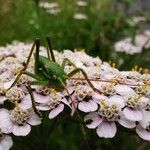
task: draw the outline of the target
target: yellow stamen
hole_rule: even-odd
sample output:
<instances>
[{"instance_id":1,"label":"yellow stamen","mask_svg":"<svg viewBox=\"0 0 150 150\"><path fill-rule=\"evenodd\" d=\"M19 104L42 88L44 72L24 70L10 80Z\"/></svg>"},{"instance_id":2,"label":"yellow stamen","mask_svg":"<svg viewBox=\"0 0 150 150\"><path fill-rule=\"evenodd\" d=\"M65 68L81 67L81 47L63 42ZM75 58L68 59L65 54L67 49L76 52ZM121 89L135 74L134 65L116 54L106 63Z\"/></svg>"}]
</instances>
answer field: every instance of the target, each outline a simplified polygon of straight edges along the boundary
<instances>
[{"instance_id":1,"label":"yellow stamen","mask_svg":"<svg viewBox=\"0 0 150 150\"><path fill-rule=\"evenodd\" d=\"M144 74L148 74L149 70L148 69L144 69Z\"/></svg>"},{"instance_id":2,"label":"yellow stamen","mask_svg":"<svg viewBox=\"0 0 150 150\"><path fill-rule=\"evenodd\" d=\"M14 101L15 107L20 107L18 105L18 101L16 100Z\"/></svg>"},{"instance_id":3,"label":"yellow stamen","mask_svg":"<svg viewBox=\"0 0 150 150\"><path fill-rule=\"evenodd\" d=\"M143 68L140 67L138 71L140 74L142 72Z\"/></svg>"},{"instance_id":4,"label":"yellow stamen","mask_svg":"<svg viewBox=\"0 0 150 150\"><path fill-rule=\"evenodd\" d=\"M51 88L49 89L51 94L56 95L56 93L55 89Z\"/></svg>"},{"instance_id":5,"label":"yellow stamen","mask_svg":"<svg viewBox=\"0 0 150 150\"><path fill-rule=\"evenodd\" d=\"M107 103L106 104L105 100L100 100L99 102L104 108L108 108L109 107Z\"/></svg>"},{"instance_id":6,"label":"yellow stamen","mask_svg":"<svg viewBox=\"0 0 150 150\"><path fill-rule=\"evenodd\" d=\"M136 71L138 71L138 66L136 64L134 67L135 72Z\"/></svg>"},{"instance_id":7,"label":"yellow stamen","mask_svg":"<svg viewBox=\"0 0 150 150\"><path fill-rule=\"evenodd\" d=\"M116 68L116 63L112 63L112 68Z\"/></svg>"}]
</instances>

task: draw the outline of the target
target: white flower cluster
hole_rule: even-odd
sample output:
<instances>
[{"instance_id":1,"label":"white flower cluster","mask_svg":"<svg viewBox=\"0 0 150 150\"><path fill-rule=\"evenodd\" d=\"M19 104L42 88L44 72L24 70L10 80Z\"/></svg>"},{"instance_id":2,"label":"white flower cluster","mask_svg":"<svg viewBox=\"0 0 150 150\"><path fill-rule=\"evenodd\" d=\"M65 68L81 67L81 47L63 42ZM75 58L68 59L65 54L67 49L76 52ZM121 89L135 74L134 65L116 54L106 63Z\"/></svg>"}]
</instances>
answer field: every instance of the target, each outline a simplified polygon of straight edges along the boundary
<instances>
[{"instance_id":1,"label":"white flower cluster","mask_svg":"<svg viewBox=\"0 0 150 150\"><path fill-rule=\"evenodd\" d=\"M135 129L135 132L144 140L150 141L150 74L145 70L139 69L136 67L131 71L120 71L109 64L100 60L99 58L94 58L89 56L82 51L73 52L69 50L65 50L61 53L54 51L56 60L60 65L66 57L79 68L82 68L87 75L93 87L85 80L85 76L80 72L78 72L71 77L67 79L66 88L57 90L48 86L34 85L30 89L35 100L34 104L31 95L27 89L27 86L35 80L33 78L26 75L22 75L16 84L11 89L6 90L11 86L19 72L24 66L31 48L31 44L15 43L13 45L9 45L5 47L0 47L0 121L0 150L8 150L12 145L12 140L9 134L13 134L16 136L25 136L29 134L31 130L31 126L39 125L41 123L42 117L38 116L37 112L48 111L49 113L49 118L52 119L64 111L67 106L71 111L72 117L76 111L81 111L85 113L84 121L86 122L89 129L95 129L99 137L110 138L114 137L117 131L117 127L120 125L131 130ZM27 71L34 74L34 58L32 55ZM64 67L66 74L75 69L75 66L68 64ZM42 47L40 49L40 55L47 56L46 49ZM8 105L4 105L6 101Z\"/></svg>"},{"instance_id":2,"label":"white flower cluster","mask_svg":"<svg viewBox=\"0 0 150 150\"><path fill-rule=\"evenodd\" d=\"M46 10L46 12L50 13L48 14L57 15L60 11L61 13L61 10L59 4L56 2L40 2L39 5L40 7Z\"/></svg>"},{"instance_id":3,"label":"white flower cluster","mask_svg":"<svg viewBox=\"0 0 150 150\"><path fill-rule=\"evenodd\" d=\"M132 55L136 53L141 53L143 49L144 48L149 49L150 47L150 31L148 30L146 30L143 34L139 34L135 36L135 42L132 43L132 38L127 38L117 42L118 43L115 43L114 47L117 52L124 52L128 54Z\"/></svg>"},{"instance_id":4,"label":"white flower cluster","mask_svg":"<svg viewBox=\"0 0 150 150\"><path fill-rule=\"evenodd\" d=\"M88 16L84 13L80 12L76 12L73 16L74 19L77 20L87 20L88 18ZM76 3L77 6L80 7L86 7L88 4L89 3L85 0L77 0ZM80 8L79 7L79 9L80 9Z\"/></svg>"}]
</instances>

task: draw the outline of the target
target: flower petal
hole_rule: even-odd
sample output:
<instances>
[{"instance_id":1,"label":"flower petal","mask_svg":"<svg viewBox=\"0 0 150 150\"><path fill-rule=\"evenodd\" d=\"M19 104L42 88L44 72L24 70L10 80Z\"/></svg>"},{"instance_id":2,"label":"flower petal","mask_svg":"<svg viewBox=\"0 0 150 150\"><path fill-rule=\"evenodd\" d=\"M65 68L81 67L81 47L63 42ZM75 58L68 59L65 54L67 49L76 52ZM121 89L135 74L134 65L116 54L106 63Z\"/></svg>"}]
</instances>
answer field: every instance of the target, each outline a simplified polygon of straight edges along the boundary
<instances>
[{"instance_id":1,"label":"flower petal","mask_svg":"<svg viewBox=\"0 0 150 150\"><path fill-rule=\"evenodd\" d=\"M133 121L131 121L125 118L124 114L122 114L121 113L120 118L118 121L123 127L130 128L135 128L136 127L136 123Z\"/></svg>"},{"instance_id":2,"label":"flower petal","mask_svg":"<svg viewBox=\"0 0 150 150\"><path fill-rule=\"evenodd\" d=\"M52 109L49 114L49 118L52 119L58 115L58 114L62 112L64 108L64 104L59 104L56 108Z\"/></svg>"},{"instance_id":3,"label":"flower petal","mask_svg":"<svg viewBox=\"0 0 150 150\"><path fill-rule=\"evenodd\" d=\"M0 104L4 104L3 103L6 99L6 97L4 96L0 96Z\"/></svg>"},{"instance_id":4,"label":"flower petal","mask_svg":"<svg viewBox=\"0 0 150 150\"><path fill-rule=\"evenodd\" d=\"M148 141L150 141L150 131L148 131L145 129L140 126L142 125L137 125L136 130L136 132L139 136L140 137L145 140Z\"/></svg>"},{"instance_id":5,"label":"flower petal","mask_svg":"<svg viewBox=\"0 0 150 150\"><path fill-rule=\"evenodd\" d=\"M92 95L92 99L98 103L101 101L99 100L108 100L108 97L107 97L103 95L97 94L99 93L94 92Z\"/></svg>"},{"instance_id":6,"label":"flower petal","mask_svg":"<svg viewBox=\"0 0 150 150\"><path fill-rule=\"evenodd\" d=\"M146 129L149 125L150 123L150 111L142 110L143 118L139 123L142 127Z\"/></svg>"},{"instance_id":7,"label":"flower petal","mask_svg":"<svg viewBox=\"0 0 150 150\"><path fill-rule=\"evenodd\" d=\"M117 95L111 96L108 101L112 106L113 104L117 105L117 108L121 108L120 109L124 107L125 106L125 102L123 98L123 97Z\"/></svg>"},{"instance_id":8,"label":"flower petal","mask_svg":"<svg viewBox=\"0 0 150 150\"><path fill-rule=\"evenodd\" d=\"M143 117L142 114L143 113L139 110L134 110L129 108L125 108L123 111L124 114L126 118L127 119L131 121L141 121Z\"/></svg>"},{"instance_id":9,"label":"flower petal","mask_svg":"<svg viewBox=\"0 0 150 150\"><path fill-rule=\"evenodd\" d=\"M96 131L99 137L109 138L113 138L115 135L117 131L117 130L116 126L114 122L102 122L98 127Z\"/></svg>"},{"instance_id":10,"label":"flower petal","mask_svg":"<svg viewBox=\"0 0 150 150\"><path fill-rule=\"evenodd\" d=\"M71 107L68 101L66 101L68 100L64 98L60 100L62 101L62 102L68 106Z\"/></svg>"},{"instance_id":11,"label":"flower petal","mask_svg":"<svg viewBox=\"0 0 150 150\"><path fill-rule=\"evenodd\" d=\"M35 107L39 110L44 111L50 110L50 107L47 105L42 104Z\"/></svg>"},{"instance_id":12,"label":"flower petal","mask_svg":"<svg viewBox=\"0 0 150 150\"><path fill-rule=\"evenodd\" d=\"M99 115L95 112L91 112L93 113L89 113L89 114L85 116L84 120L85 122L89 120L93 121L91 123L86 125L88 128L93 129L97 127L103 120L103 119L99 117Z\"/></svg>"},{"instance_id":13,"label":"flower petal","mask_svg":"<svg viewBox=\"0 0 150 150\"><path fill-rule=\"evenodd\" d=\"M10 136L6 135L5 134L2 138L1 136L0 143L0 150L8 150L12 147L13 143L12 138Z\"/></svg>"},{"instance_id":14,"label":"flower petal","mask_svg":"<svg viewBox=\"0 0 150 150\"><path fill-rule=\"evenodd\" d=\"M99 108L98 107L97 103L93 100L89 100L87 103L87 101L83 101L79 102L78 107L78 109L84 112L90 112L95 111Z\"/></svg>"},{"instance_id":15,"label":"flower petal","mask_svg":"<svg viewBox=\"0 0 150 150\"><path fill-rule=\"evenodd\" d=\"M33 92L35 101L38 103L48 103L50 98L49 94L48 96L44 96L36 93L37 92Z\"/></svg>"},{"instance_id":16,"label":"flower petal","mask_svg":"<svg viewBox=\"0 0 150 150\"><path fill-rule=\"evenodd\" d=\"M115 89L118 94L125 96L123 95L127 95L134 94L135 93L133 89L126 85L117 85L116 84Z\"/></svg>"},{"instance_id":17,"label":"flower petal","mask_svg":"<svg viewBox=\"0 0 150 150\"><path fill-rule=\"evenodd\" d=\"M29 124L35 126L33 125L37 125L41 124L41 118L38 116L32 111L30 113L30 119L29 117L28 122Z\"/></svg>"},{"instance_id":18,"label":"flower petal","mask_svg":"<svg viewBox=\"0 0 150 150\"><path fill-rule=\"evenodd\" d=\"M25 136L29 134L31 130L31 126L29 124L25 124L22 126L14 125L14 127L12 133L17 136Z\"/></svg>"},{"instance_id":19,"label":"flower petal","mask_svg":"<svg viewBox=\"0 0 150 150\"><path fill-rule=\"evenodd\" d=\"M11 133L12 131L13 125L11 121L9 111L5 109L1 109L0 112L0 128L1 128L3 133Z\"/></svg>"},{"instance_id":20,"label":"flower petal","mask_svg":"<svg viewBox=\"0 0 150 150\"><path fill-rule=\"evenodd\" d=\"M31 100L30 95L26 95L21 101L21 104L20 102L19 107L21 107L23 109L28 109L32 108L32 104Z\"/></svg>"}]
</instances>

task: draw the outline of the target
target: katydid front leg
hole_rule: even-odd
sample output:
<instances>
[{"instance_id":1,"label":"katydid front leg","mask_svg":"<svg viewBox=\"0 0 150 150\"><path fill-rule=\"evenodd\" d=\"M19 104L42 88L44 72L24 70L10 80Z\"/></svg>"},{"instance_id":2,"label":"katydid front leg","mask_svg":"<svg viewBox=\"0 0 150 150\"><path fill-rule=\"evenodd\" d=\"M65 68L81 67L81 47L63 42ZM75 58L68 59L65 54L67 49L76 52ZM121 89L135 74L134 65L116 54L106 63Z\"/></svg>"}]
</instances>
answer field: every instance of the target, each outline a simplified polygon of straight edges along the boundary
<instances>
[{"instance_id":1,"label":"katydid front leg","mask_svg":"<svg viewBox=\"0 0 150 150\"><path fill-rule=\"evenodd\" d=\"M36 39L32 46L32 47L29 54L26 62L24 67L17 76L15 80L12 84L7 90L7 91L11 89L18 81L23 73L24 74L25 74L25 70L26 70L28 66L33 52L36 45L36 52L38 52L39 46L39 39ZM35 63L35 69L37 73L38 68L38 64L36 60ZM38 59L38 57L35 58Z\"/></svg>"},{"instance_id":2,"label":"katydid front leg","mask_svg":"<svg viewBox=\"0 0 150 150\"><path fill-rule=\"evenodd\" d=\"M27 89L31 99L33 109L36 115L37 114L41 119L41 113L37 110L34 97L31 86L31 84L28 84L28 86L26 86Z\"/></svg>"}]
</instances>

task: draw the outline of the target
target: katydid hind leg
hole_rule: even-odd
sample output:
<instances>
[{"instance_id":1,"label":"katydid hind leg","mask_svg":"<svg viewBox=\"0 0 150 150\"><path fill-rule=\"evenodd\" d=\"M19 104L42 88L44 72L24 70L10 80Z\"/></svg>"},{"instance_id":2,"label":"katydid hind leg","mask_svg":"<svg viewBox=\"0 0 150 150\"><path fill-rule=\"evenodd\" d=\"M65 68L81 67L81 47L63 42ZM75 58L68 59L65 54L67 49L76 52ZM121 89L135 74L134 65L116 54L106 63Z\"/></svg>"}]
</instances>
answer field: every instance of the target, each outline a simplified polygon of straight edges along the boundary
<instances>
[{"instance_id":1,"label":"katydid hind leg","mask_svg":"<svg viewBox=\"0 0 150 150\"><path fill-rule=\"evenodd\" d=\"M100 92L101 91L94 87L94 86L88 77L88 76L84 70L80 68L77 68L75 69L68 74L68 77L72 77L74 75L79 72L81 72L85 79L93 90L94 91L98 92L99 94L103 94Z\"/></svg>"},{"instance_id":2,"label":"katydid hind leg","mask_svg":"<svg viewBox=\"0 0 150 150\"><path fill-rule=\"evenodd\" d=\"M66 75L69 77L73 77L72 76L79 72L83 73L82 74L85 78L85 79L93 90L94 91L95 91L101 94L101 92L96 88L94 86L88 77L87 73L81 68L79 68L72 62L67 58L65 59L64 60L63 66L64 64L65 66L66 62L67 62L73 66L75 67L75 69Z\"/></svg>"},{"instance_id":3,"label":"katydid hind leg","mask_svg":"<svg viewBox=\"0 0 150 150\"><path fill-rule=\"evenodd\" d=\"M39 70L39 56L40 44L40 40L38 39L36 39L36 48L35 59L34 72L36 74L38 74Z\"/></svg>"}]
</instances>

